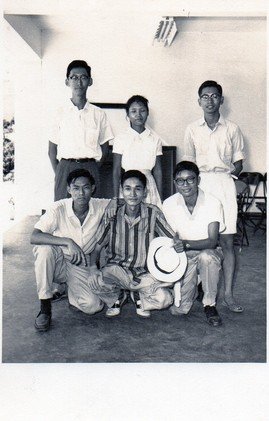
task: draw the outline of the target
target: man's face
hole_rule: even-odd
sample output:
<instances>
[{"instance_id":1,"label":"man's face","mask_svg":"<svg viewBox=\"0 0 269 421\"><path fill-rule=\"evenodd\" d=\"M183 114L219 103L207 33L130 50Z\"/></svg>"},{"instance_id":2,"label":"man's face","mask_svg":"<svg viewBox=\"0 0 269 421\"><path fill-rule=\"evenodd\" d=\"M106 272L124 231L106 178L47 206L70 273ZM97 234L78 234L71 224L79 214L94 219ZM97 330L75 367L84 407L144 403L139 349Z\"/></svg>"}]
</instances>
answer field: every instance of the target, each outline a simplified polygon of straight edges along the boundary
<instances>
[{"instance_id":1,"label":"man's face","mask_svg":"<svg viewBox=\"0 0 269 421\"><path fill-rule=\"evenodd\" d=\"M69 77L65 80L66 85L70 87L72 91L72 94L77 94L81 95L86 94L86 92L88 88L92 84L92 80L89 76L86 69L82 67L76 67L78 68L73 68L70 72Z\"/></svg>"},{"instance_id":2,"label":"man's face","mask_svg":"<svg viewBox=\"0 0 269 421\"><path fill-rule=\"evenodd\" d=\"M73 200L73 202L77 204L78 205L87 205L89 202L93 193L95 186L92 186L88 178L84 177L79 177L77 178L71 182L70 186L67 187L68 192L71 196Z\"/></svg>"},{"instance_id":3,"label":"man's face","mask_svg":"<svg viewBox=\"0 0 269 421\"><path fill-rule=\"evenodd\" d=\"M200 105L204 112L208 114L212 114L218 112L221 104L222 104L224 100L223 96L220 96L216 87L204 87L202 91L199 99L198 100L199 105Z\"/></svg>"},{"instance_id":4,"label":"man's face","mask_svg":"<svg viewBox=\"0 0 269 421\"><path fill-rule=\"evenodd\" d=\"M123 197L127 205L131 206L135 206L139 205L146 196L147 192L141 181L137 178L133 177L135 178L129 178L125 180L122 187Z\"/></svg>"},{"instance_id":5,"label":"man's face","mask_svg":"<svg viewBox=\"0 0 269 421\"><path fill-rule=\"evenodd\" d=\"M146 107L140 102L133 102L130 107L128 112L128 116L132 127L144 127L146 121L148 116L148 111Z\"/></svg>"},{"instance_id":6,"label":"man's face","mask_svg":"<svg viewBox=\"0 0 269 421\"><path fill-rule=\"evenodd\" d=\"M200 182L200 177L196 177L198 176L193 172L188 170L184 170L182 171L177 173L174 182L177 192L180 194L184 197L191 197L195 195L197 195L199 182Z\"/></svg>"}]
</instances>

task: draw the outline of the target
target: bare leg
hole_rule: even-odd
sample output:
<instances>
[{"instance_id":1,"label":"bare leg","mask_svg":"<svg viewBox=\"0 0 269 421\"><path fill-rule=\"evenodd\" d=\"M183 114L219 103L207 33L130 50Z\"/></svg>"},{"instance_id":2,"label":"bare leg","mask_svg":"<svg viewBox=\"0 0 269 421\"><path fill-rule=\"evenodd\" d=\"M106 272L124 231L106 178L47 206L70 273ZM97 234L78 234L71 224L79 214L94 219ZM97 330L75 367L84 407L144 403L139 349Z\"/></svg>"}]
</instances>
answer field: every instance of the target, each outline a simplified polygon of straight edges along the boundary
<instances>
[{"instance_id":1,"label":"bare leg","mask_svg":"<svg viewBox=\"0 0 269 421\"><path fill-rule=\"evenodd\" d=\"M223 262L224 284L224 300L230 310L236 312L242 312L243 308L234 301L232 289L233 287L233 281L235 269L235 253L233 243L233 234L220 234L220 245L221 245L224 257Z\"/></svg>"}]
</instances>

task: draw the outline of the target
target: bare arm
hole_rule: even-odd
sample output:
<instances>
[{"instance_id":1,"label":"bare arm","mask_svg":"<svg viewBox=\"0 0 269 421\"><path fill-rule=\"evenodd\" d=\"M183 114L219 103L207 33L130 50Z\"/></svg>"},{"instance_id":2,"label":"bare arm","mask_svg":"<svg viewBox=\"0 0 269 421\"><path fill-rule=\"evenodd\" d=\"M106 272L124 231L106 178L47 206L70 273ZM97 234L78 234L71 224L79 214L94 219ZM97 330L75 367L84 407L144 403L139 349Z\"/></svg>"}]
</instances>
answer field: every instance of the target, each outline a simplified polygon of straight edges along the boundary
<instances>
[{"instance_id":1,"label":"bare arm","mask_svg":"<svg viewBox=\"0 0 269 421\"><path fill-rule=\"evenodd\" d=\"M162 201L162 172L161 159L161 155L158 155L156 158L156 162L154 167L152 171L157 187L161 199Z\"/></svg>"},{"instance_id":2,"label":"bare arm","mask_svg":"<svg viewBox=\"0 0 269 421\"><path fill-rule=\"evenodd\" d=\"M41 230L35 228L32 233L30 240L31 244L38 245L43 245L62 246L67 247L68 253L71 259L70 262L78 266L81 262L85 266L87 266L87 262L86 257L84 253L80 247L71 239L66 237L62 237L54 236L51 234L42 232Z\"/></svg>"},{"instance_id":3,"label":"bare arm","mask_svg":"<svg viewBox=\"0 0 269 421\"><path fill-rule=\"evenodd\" d=\"M183 242L185 250L198 250L211 249L215 249L217 245L218 241L219 229L219 222L216 221L211 223L208 226L208 237L207 239L197 240L183 240Z\"/></svg>"},{"instance_id":4,"label":"bare arm","mask_svg":"<svg viewBox=\"0 0 269 421\"><path fill-rule=\"evenodd\" d=\"M235 168L233 172L232 171L232 175L235 175L237 178L238 176L242 170L243 168L243 160L239 160L233 163L233 164Z\"/></svg>"},{"instance_id":5,"label":"bare arm","mask_svg":"<svg viewBox=\"0 0 269 421\"><path fill-rule=\"evenodd\" d=\"M121 154L113 153L113 195L114 197L118 197L119 193L120 180L121 172L121 168L122 156Z\"/></svg>"},{"instance_id":6,"label":"bare arm","mask_svg":"<svg viewBox=\"0 0 269 421\"><path fill-rule=\"evenodd\" d=\"M56 172L56 169L59 162L57 158L57 145L50 141L49 142L49 147L48 152L49 158L51 162L52 167L54 172Z\"/></svg>"}]
</instances>

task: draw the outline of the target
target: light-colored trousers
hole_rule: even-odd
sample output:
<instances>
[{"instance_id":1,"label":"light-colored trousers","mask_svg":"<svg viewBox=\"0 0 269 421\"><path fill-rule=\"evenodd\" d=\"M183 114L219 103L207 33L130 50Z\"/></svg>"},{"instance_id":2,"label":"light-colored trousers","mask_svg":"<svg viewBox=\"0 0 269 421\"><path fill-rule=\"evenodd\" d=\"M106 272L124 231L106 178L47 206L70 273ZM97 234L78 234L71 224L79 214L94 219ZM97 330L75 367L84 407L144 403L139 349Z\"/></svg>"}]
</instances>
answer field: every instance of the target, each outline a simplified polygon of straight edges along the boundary
<instances>
[{"instance_id":1,"label":"light-colored trousers","mask_svg":"<svg viewBox=\"0 0 269 421\"><path fill-rule=\"evenodd\" d=\"M140 282L137 286L133 287L133 276L131 272L118 265L107 265L101 269L102 273L102 281L100 285L100 290L96 292L103 302L104 302L110 307L116 302L119 296L121 289L133 291L136 290L139 294L141 302L141 306L143 310L152 310L156 309L160 310L169 306L173 303L173 294L166 288L159 287L159 288L155 290L155 286L163 284L156 280L153 276L148 273L139 276Z\"/></svg>"},{"instance_id":2,"label":"light-colored trousers","mask_svg":"<svg viewBox=\"0 0 269 421\"><path fill-rule=\"evenodd\" d=\"M204 306L211 305L215 305L222 259L222 252L220 248L215 249L207 249L200 251L191 250L186 252L188 261L187 269L181 282L181 300L180 305L178 308L178 313L187 314L190 310L197 295L198 274L201 282L204 294L202 302Z\"/></svg>"},{"instance_id":3,"label":"light-colored trousers","mask_svg":"<svg viewBox=\"0 0 269 421\"><path fill-rule=\"evenodd\" d=\"M35 271L37 287L37 291L39 299L47 299L52 298L55 284L61 284L66 282L68 286L68 298L70 303L85 313L89 314L93 314L99 311L103 308L103 304L99 297L90 290L88 283L88 279L90 275L90 271L88 267L72 265L64 256L62 249L58 246L41 245L33 247L33 251L35 259Z\"/></svg>"}]
</instances>

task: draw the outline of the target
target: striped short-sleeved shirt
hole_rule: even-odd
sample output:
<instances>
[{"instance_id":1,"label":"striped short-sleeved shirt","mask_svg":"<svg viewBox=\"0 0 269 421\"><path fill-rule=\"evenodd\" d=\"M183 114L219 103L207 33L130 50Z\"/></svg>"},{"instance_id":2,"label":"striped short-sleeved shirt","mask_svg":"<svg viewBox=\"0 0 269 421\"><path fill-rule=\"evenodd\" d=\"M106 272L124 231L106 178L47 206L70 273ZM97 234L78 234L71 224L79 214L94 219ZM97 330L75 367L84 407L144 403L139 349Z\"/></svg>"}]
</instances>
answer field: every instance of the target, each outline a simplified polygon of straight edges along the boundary
<instances>
[{"instance_id":1,"label":"striped short-sleeved shirt","mask_svg":"<svg viewBox=\"0 0 269 421\"><path fill-rule=\"evenodd\" d=\"M130 270L134 276L138 276L148 271L146 263L149 246L152 239L158 236L164 236L172 238L174 236L174 232L166 221L163 214L158 207L151 204L140 203L140 213L134 221L130 224L128 217L125 212L126 204L119 208L115 218L106 225L102 220L96 235L97 243L102 246L108 245L108 259L107 264L116 264L121 266L126 269Z\"/></svg>"}]
</instances>

